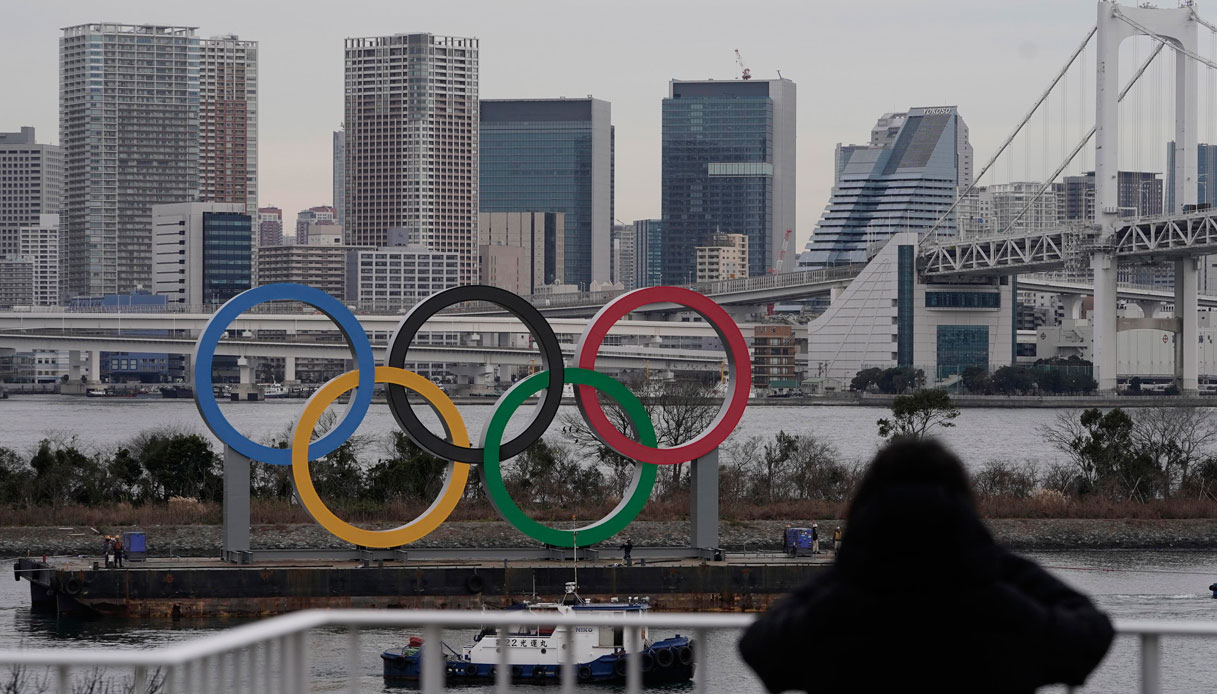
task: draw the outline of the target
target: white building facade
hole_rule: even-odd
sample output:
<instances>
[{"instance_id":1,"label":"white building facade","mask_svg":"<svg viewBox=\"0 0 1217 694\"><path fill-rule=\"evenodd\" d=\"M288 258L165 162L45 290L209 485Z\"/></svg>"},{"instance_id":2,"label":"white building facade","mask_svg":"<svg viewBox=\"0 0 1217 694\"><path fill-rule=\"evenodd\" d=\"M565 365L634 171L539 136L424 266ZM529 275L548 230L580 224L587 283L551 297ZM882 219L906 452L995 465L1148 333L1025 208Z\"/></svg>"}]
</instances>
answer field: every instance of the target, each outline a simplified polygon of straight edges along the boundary
<instances>
[{"instance_id":1,"label":"white building facade","mask_svg":"<svg viewBox=\"0 0 1217 694\"><path fill-rule=\"evenodd\" d=\"M1016 331L1013 322L1014 292L1010 283L1001 277L966 283L926 283L917 278L916 263L917 233L895 234L851 284L835 297L827 310L808 325L808 371L848 384L859 371L866 368L913 367L924 371L927 385L950 385L967 367L981 367L990 370L1013 363Z\"/></svg>"}]
</instances>

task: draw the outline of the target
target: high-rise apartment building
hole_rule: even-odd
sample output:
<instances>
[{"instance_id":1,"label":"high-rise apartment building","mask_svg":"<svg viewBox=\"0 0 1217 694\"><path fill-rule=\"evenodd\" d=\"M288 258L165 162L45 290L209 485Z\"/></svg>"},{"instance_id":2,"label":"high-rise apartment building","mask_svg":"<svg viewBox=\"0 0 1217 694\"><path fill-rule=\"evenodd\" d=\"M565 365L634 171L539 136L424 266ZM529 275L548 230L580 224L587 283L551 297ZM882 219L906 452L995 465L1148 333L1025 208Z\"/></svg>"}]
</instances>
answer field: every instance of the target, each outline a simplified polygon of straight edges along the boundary
<instances>
[{"instance_id":1,"label":"high-rise apartment building","mask_svg":"<svg viewBox=\"0 0 1217 694\"><path fill-rule=\"evenodd\" d=\"M795 228L796 84L788 79L750 81L671 81L669 93L662 106L662 156L663 284L692 283L696 275L694 248L705 243L716 232L747 235L750 248L749 275L758 275L790 269L775 267L786 232ZM793 254L787 254L786 265L792 264Z\"/></svg>"},{"instance_id":2,"label":"high-rise apartment building","mask_svg":"<svg viewBox=\"0 0 1217 694\"><path fill-rule=\"evenodd\" d=\"M1059 225L1059 213L1056 187L1050 187L1042 193L1043 184L1039 182L1015 182L974 187L959 203L954 214L959 234L964 235L973 235L1004 233L1031 233L1046 230Z\"/></svg>"},{"instance_id":3,"label":"high-rise apartment building","mask_svg":"<svg viewBox=\"0 0 1217 694\"><path fill-rule=\"evenodd\" d=\"M59 214L62 203L63 165L61 148L52 144L37 144L34 127L22 127L18 132L0 133L0 257L17 253L19 244L19 228L39 225L42 215Z\"/></svg>"},{"instance_id":4,"label":"high-rise apartment building","mask_svg":"<svg viewBox=\"0 0 1217 694\"><path fill-rule=\"evenodd\" d=\"M257 254L257 282L261 285L283 282L307 284L343 301L355 299L348 295L348 255L351 251L372 250L368 248L343 245L282 245L262 247Z\"/></svg>"},{"instance_id":5,"label":"high-rise apartment building","mask_svg":"<svg viewBox=\"0 0 1217 694\"><path fill-rule=\"evenodd\" d=\"M258 45L256 41L241 40L235 34L204 39L200 42L199 81L199 200L205 202L242 203L246 214L256 215L258 199Z\"/></svg>"},{"instance_id":6,"label":"high-rise apartment building","mask_svg":"<svg viewBox=\"0 0 1217 694\"><path fill-rule=\"evenodd\" d=\"M877 121L867 145L837 145L835 160L836 180L828 203L798 263L801 269L866 262L869 249L877 248L898 232L929 232L952 204L961 188L972 182L973 154L966 125L954 106L912 108L903 113L886 113ZM938 228L938 233L950 235L957 233L954 219L945 219Z\"/></svg>"},{"instance_id":7,"label":"high-rise apartment building","mask_svg":"<svg viewBox=\"0 0 1217 694\"><path fill-rule=\"evenodd\" d=\"M749 257L749 238L742 234L715 234L708 239L706 245L695 247L696 271L696 282L704 282L748 277Z\"/></svg>"},{"instance_id":8,"label":"high-rise apartment building","mask_svg":"<svg viewBox=\"0 0 1217 694\"><path fill-rule=\"evenodd\" d=\"M60 217L56 214L41 215L37 224L23 226L18 230L19 244L16 256L32 262L31 295L31 304L35 306L57 306L62 304L62 292L60 266L61 260L61 252Z\"/></svg>"},{"instance_id":9,"label":"high-rise apartment building","mask_svg":"<svg viewBox=\"0 0 1217 694\"><path fill-rule=\"evenodd\" d=\"M258 246L274 246L283 244L283 220L282 209L275 207L261 207L257 211Z\"/></svg>"},{"instance_id":10,"label":"high-rise apartment building","mask_svg":"<svg viewBox=\"0 0 1217 694\"><path fill-rule=\"evenodd\" d=\"M614 216L613 192L614 146L610 102L589 97L572 99L488 100L481 101L480 144L480 208L482 212L516 212L545 211L565 214L565 255L564 282L589 287L591 282L610 281L611 232Z\"/></svg>"},{"instance_id":11,"label":"high-rise apartment building","mask_svg":"<svg viewBox=\"0 0 1217 694\"><path fill-rule=\"evenodd\" d=\"M411 241L435 252L459 254L461 283L477 281L479 103L478 98L478 40L419 33L345 40L345 225L349 244L378 247L385 245L388 229L406 229Z\"/></svg>"},{"instance_id":12,"label":"high-rise apartment building","mask_svg":"<svg viewBox=\"0 0 1217 694\"><path fill-rule=\"evenodd\" d=\"M340 224L345 224L345 130L333 131L332 140L332 204L336 211L336 221Z\"/></svg>"},{"instance_id":13,"label":"high-rise apartment building","mask_svg":"<svg viewBox=\"0 0 1217 694\"><path fill-rule=\"evenodd\" d=\"M124 294L152 284L152 205L193 200L199 195L200 153L199 120L200 96L200 41L194 27L95 23L64 28L60 43L60 135L64 158L64 213L61 220L65 243L66 288L69 296Z\"/></svg>"},{"instance_id":14,"label":"high-rise apartment building","mask_svg":"<svg viewBox=\"0 0 1217 694\"><path fill-rule=\"evenodd\" d=\"M639 288L662 285L662 267L663 253L662 234L663 222L659 219L648 219L634 221L635 239L635 280L634 287Z\"/></svg>"},{"instance_id":15,"label":"high-rise apartment building","mask_svg":"<svg viewBox=\"0 0 1217 694\"><path fill-rule=\"evenodd\" d=\"M192 306L222 304L253 285L252 217L248 214L244 203L210 203L189 202L153 206L154 274L153 293L167 297L168 303Z\"/></svg>"}]
</instances>

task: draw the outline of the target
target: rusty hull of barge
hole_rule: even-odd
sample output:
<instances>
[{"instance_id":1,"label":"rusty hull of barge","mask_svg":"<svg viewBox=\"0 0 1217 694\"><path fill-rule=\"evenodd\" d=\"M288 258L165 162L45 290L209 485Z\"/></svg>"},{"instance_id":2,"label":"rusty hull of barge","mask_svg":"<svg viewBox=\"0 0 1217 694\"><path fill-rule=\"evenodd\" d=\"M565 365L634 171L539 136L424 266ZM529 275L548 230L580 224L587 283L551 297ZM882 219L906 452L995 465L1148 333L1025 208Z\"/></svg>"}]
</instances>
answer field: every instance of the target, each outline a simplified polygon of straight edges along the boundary
<instances>
[{"instance_id":1,"label":"rusty hull of barge","mask_svg":"<svg viewBox=\"0 0 1217 694\"><path fill-rule=\"evenodd\" d=\"M507 606L535 595L558 597L573 574L570 565L537 564L514 566L481 564L434 566L384 565L350 563L280 566L237 566L215 560L196 560L178 565L159 565L155 562L124 569L93 569L91 565L41 561L25 558L13 565L16 578L30 580L32 607L40 611L122 617L173 617L264 616L311 608L432 608L477 609L483 606ZM580 594L601 603L613 597L648 596L656 609L691 611L761 611L829 564L812 562L738 563L692 561L642 566L592 565L578 567Z\"/></svg>"}]
</instances>

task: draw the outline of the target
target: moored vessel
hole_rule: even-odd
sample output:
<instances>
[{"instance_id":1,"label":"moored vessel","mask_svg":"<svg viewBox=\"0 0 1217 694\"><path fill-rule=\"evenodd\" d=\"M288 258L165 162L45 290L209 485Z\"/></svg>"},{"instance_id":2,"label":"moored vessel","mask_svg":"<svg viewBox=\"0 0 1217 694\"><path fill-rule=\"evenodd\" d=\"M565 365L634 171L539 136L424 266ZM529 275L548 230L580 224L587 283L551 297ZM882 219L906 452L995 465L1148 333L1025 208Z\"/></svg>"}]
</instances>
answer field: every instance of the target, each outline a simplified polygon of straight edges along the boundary
<instances>
[{"instance_id":1,"label":"moored vessel","mask_svg":"<svg viewBox=\"0 0 1217 694\"><path fill-rule=\"evenodd\" d=\"M580 683L624 683L629 657L639 657L644 685L686 681L692 678L695 668L693 642L681 634L653 642L642 629L642 649L632 653L626 651L622 627L579 626L574 631L573 642L568 643L565 630L546 625L546 617L593 612L600 614L644 614L650 607L647 599L631 599L626 602L590 603L579 598L574 583L567 583L566 596L559 602L524 603L507 609L520 614L522 625L500 636L495 628L482 628L470 644L458 650L443 642L434 646L442 649L446 681L450 683L492 681L498 673L500 644L507 648L507 662L514 682L560 682L568 648L573 649L576 679ZM417 636L411 636L406 646L381 653L385 683L410 683L420 679L423 651L430 646Z\"/></svg>"}]
</instances>

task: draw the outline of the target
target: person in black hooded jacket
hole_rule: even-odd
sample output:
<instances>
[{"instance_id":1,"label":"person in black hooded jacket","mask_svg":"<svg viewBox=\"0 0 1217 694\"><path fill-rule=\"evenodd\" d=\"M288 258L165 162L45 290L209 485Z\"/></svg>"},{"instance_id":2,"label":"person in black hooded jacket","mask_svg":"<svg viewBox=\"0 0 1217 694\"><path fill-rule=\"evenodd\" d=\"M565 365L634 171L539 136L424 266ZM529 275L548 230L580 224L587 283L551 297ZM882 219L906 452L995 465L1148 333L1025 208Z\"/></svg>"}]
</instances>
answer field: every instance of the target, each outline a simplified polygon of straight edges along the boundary
<instances>
[{"instance_id":1,"label":"person in black hooded jacket","mask_svg":"<svg viewBox=\"0 0 1217 694\"><path fill-rule=\"evenodd\" d=\"M862 479L846 517L850 543L842 549L834 565L776 604L747 630L739 642L739 651L770 692L902 692L906 691L1028 693L1053 682L1080 686L1105 655L1114 635L1110 620L1083 595L1061 583L1036 564L997 545L978 516L968 478L959 460L943 446L933 441L899 440L881 449Z\"/></svg>"}]
</instances>

